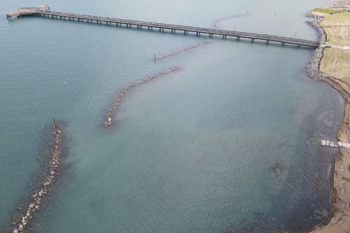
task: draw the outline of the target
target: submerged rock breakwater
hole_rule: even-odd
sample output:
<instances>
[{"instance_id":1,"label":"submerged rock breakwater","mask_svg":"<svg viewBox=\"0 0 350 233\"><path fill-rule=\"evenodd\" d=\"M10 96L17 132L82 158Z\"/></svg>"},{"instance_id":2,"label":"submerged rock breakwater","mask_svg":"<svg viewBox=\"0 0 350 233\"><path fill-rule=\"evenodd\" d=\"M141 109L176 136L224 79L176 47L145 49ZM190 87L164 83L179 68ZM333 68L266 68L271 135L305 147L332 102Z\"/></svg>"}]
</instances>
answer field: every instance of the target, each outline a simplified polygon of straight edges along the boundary
<instances>
[{"instance_id":1,"label":"submerged rock breakwater","mask_svg":"<svg viewBox=\"0 0 350 233\"><path fill-rule=\"evenodd\" d=\"M204 41L206 42L203 42L199 44L191 46L181 49L169 54L158 57L154 56L154 61L155 61L167 58L168 57L176 55L192 49L194 49L206 44L208 44L208 42Z\"/></svg>"},{"instance_id":2,"label":"submerged rock breakwater","mask_svg":"<svg viewBox=\"0 0 350 233\"><path fill-rule=\"evenodd\" d=\"M248 14L248 12L245 14L234 15L230 16L222 17L213 21L213 26L216 28L218 28L218 23L223 20L235 18L247 16Z\"/></svg>"},{"instance_id":3,"label":"submerged rock breakwater","mask_svg":"<svg viewBox=\"0 0 350 233\"><path fill-rule=\"evenodd\" d=\"M180 66L177 66L170 68L160 73L158 73L152 76L150 76L142 80L137 81L130 84L122 89L119 93L116 100L114 101L113 105L109 110L104 125L107 127L111 126L113 122L114 117L119 106L125 94L132 88L140 85L146 82L150 81L155 78L160 76L168 74L177 70L181 67Z\"/></svg>"},{"instance_id":4,"label":"submerged rock breakwater","mask_svg":"<svg viewBox=\"0 0 350 233\"><path fill-rule=\"evenodd\" d=\"M46 170L43 181L40 186L40 190L35 192L29 199L29 203L26 204L27 207L24 208L25 212L23 215L19 216L17 220L13 223L15 226L12 231L14 233L22 233L27 232L31 224L34 213L38 211L41 207L45 197L49 194L53 187L55 179L57 178L59 168L62 157L63 151L63 134L61 130L61 126L54 121L51 134L50 143L49 161Z\"/></svg>"}]
</instances>

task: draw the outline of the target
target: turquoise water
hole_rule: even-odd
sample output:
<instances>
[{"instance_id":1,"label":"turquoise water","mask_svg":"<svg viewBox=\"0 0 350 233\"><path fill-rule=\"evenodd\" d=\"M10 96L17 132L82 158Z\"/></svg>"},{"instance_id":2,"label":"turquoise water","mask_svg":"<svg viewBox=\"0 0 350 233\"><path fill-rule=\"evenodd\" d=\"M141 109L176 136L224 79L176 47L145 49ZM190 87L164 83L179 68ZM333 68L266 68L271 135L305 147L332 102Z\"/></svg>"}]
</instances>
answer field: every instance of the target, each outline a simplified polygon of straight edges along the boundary
<instances>
[{"instance_id":1,"label":"turquoise water","mask_svg":"<svg viewBox=\"0 0 350 233\"><path fill-rule=\"evenodd\" d=\"M288 46L234 41L163 33L41 18L24 18L7 21L4 14L24 5L23 1L0 2L0 81L0 229L9 226L16 208L32 191L33 180L39 174L43 162L42 155L46 151L47 129L54 118L64 122L69 152L65 160L67 171L50 200L35 218L35 232L199 232L203 233L228 232L245 229L250 232L270 232L275 229L296 232L308 229L326 218L331 207L333 159L340 152L335 149L323 149L314 143L320 138L335 138L342 120L344 104L340 94L326 84L309 79L304 69L311 57L311 50ZM212 20L225 16L249 12L249 16L220 22L221 28L286 36L315 40L317 36L314 30L305 23L307 12L321 3L310 1L193 1L79 1L53 0L49 2L26 1L26 7L50 3L52 10L152 21L212 27ZM107 131L102 126L105 116L119 89L131 83L179 64L181 70L159 78L133 89L125 96L116 116L117 126ZM153 56L166 54L204 41L209 44L182 54L154 63ZM275 175L271 168L276 163L282 166L281 172Z\"/></svg>"}]
</instances>

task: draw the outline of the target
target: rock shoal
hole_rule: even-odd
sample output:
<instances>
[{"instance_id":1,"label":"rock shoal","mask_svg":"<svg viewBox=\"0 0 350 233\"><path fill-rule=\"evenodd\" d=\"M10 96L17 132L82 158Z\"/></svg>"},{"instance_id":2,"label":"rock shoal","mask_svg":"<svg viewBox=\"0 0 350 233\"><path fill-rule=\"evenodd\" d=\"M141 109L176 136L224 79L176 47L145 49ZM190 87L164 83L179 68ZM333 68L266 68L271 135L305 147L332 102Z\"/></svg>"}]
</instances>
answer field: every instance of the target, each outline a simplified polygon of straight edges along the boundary
<instances>
[{"instance_id":1,"label":"rock shoal","mask_svg":"<svg viewBox=\"0 0 350 233\"><path fill-rule=\"evenodd\" d=\"M114 118L118 108L124 96L128 91L134 87L138 86L142 84L150 81L154 79L155 78L168 74L177 70L181 67L180 66L177 66L170 68L160 73L158 73L152 76L150 76L142 80L137 81L130 84L122 89L117 96L117 97L112 106L109 110L107 115L106 118L104 125L107 127L111 126L113 123Z\"/></svg>"},{"instance_id":2,"label":"rock shoal","mask_svg":"<svg viewBox=\"0 0 350 233\"><path fill-rule=\"evenodd\" d=\"M25 213L17 219L14 223L13 233L22 233L26 232L31 224L33 216L37 211L39 211L45 198L50 192L54 186L54 182L57 177L60 164L62 158L63 144L63 135L61 130L61 126L54 122L51 135L52 135L50 142L50 153L49 162L47 166L44 178L40 186L40 190L35 191L33 195L29 198L30 200L25 209L24 207ZM21 207L17 209L22 209Z\"/></svg>"},{"instance_id":3,"label":"rock shoal","mask_svg":"<svg viewBox=\"0 0 350 233\"><path fill-rule=\"evenodd\" d=\"M181 49L169 54L157 57L155 55L154 60L155 61L156 61L167 58L171 56L175 56L176 55L190 50L193 49L197 48L203 45L208 44L208 42L202 42L202 43L195 45L191 46Z\"/></svg>"},{"instance_id":4,"label":"rock shoal","mask_svg":"<svg viewBox=\"0 0 350 233\"><path fill-rule=\"evenodd\" d=\"M248 12L245 14L234 15L230 16L222 17L213 21L213 26L216 28L218 28L218 23L223 20L235 18L247 16L248 14Z\"/></svg>"}]
</instances>

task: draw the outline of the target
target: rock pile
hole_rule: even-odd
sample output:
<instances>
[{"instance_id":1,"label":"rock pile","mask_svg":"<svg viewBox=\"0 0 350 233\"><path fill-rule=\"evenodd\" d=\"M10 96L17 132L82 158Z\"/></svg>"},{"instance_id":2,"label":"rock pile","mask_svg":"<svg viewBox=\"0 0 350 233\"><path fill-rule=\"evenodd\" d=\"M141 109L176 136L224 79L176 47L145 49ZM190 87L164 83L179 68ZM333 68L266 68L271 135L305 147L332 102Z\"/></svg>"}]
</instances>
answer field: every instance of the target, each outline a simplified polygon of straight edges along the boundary
<instances>
[{"instance_id":1,"label":"rock pile","mask_svg":"<svg viewBox=\"0 0 350 233\"><path fill-rule=\"evenodd\" d=\"M197 48L200 46L207 44L209 42L202 42L202 43L195 45L191 46L181 49L169 54L158 57L155 56L154 58L154 62L155 61L167 58L168 57L176 55L181 53L192 49Z\"/></svg>"},{"instance_id":2,"label":"rock pile","mask_svg":"<svg viewBox=\"0 0 350 233\"><path fill-rule=\"evenodd\" d=\"M320 80L327 77L321 70L320 72L320 64L323 57L324 48L320 47L319 47L314 50L312 59L308 66L307 67L307 71L310 77L316 80ZM309 24L317 30L319 36L318 40L320 44L324 43L327 39L326 35L324 31L317 21L308 21Z\"/></svg>"},{"instance_id":3,"label":"rock pile","mask_svg":"<svg viewBox=\"0 0 350 233\"><path fill-rule=\"evenodd\" d=\"M107 127L111 126L113 122L113 119L118 108L121 102L124 95L132 88L140 85L146 82L150 81L155 78L160 76L168 74L177 70L181 67L178 66L176 66L162 72L146 78L142 80L134 82L123 88L119 93L116 100L114 101L113 105L109 110L104 125Z\"/></svg>"},{"instance_id":4,"label":"rock pile","mask_svg":"<svg viewBox=\"0 0 350 233\"><path fill-rule=\"evenodd\" d=\"M33 216L35 212L36 212L40 209L44 199L52 189L54 182L58 172L58 170L62 156L63 138L60 125L59 125L54 122L52 133L52 137L50 145L50 158L46 173L43 182L39 191L35 191L31 198L25 213L22 217L14 223L15 227L13 230L13 233L21 233L26 232L31 222Z\"/></svg>"},{"instance_id":5,"label":"rock pile","mask_svg":"<svg viewBox=\"0 0 350 233\"><path fill-rule=\"evenodd\" d=\"M234 15L230 16L222 17L213 21L213 26L216 28L218 28L218 24L220 21L228 19L241 17L249 15L248 14L248 12L245 14Z\"/></svg>"}]
</instances>

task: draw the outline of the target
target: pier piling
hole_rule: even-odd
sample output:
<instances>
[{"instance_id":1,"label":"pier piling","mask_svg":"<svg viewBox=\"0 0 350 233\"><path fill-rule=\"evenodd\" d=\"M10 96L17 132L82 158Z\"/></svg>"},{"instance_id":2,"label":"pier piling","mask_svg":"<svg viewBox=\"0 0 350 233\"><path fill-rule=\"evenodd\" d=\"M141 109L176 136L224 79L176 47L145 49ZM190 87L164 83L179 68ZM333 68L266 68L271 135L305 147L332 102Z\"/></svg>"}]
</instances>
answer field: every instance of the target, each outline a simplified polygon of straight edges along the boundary
<instances>
[{"instance_id":1,"label":"pier piling","mask_svg":"<svg viewBox=\"0 0 350 233\"><path fill-rule=\"evenodd\" d=\"M196 33L196 36L201 36L201 33L208 34L212 38L216 35L222 36L224 40L228 37L236 37L238 41L241 38L249 39L253 41L255 40L266 41L266 43L275 42L285 44L289 44L313 48L319 47L319 42L301 39L285 37L255 33L251 33L218 29L214 28L208 28L196 27L180 25L159 23L134 20L123 19L102 17L61 12L51 11L49 6L41 6L43 7L21 8L14 12L6 14L6 17L9 21L15 17L28 16L36 16L56 18L65 19L66 17L71 21L79 20L77 22L84 22L84 20L88 23L96 22L98 24L106 23L106 25L112 25L113 22L118 26L124 25L128 28L132 28L133 24L138 29L142 29L142 27L146 27L151 30L155 27L159 29L159 32L164 32L166 29L175 34L177 30L183 32L185 36L190 32Z\"/></svg>"}]
</instances>

